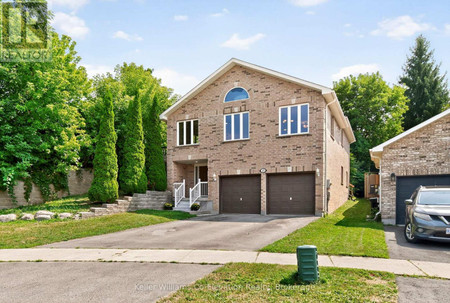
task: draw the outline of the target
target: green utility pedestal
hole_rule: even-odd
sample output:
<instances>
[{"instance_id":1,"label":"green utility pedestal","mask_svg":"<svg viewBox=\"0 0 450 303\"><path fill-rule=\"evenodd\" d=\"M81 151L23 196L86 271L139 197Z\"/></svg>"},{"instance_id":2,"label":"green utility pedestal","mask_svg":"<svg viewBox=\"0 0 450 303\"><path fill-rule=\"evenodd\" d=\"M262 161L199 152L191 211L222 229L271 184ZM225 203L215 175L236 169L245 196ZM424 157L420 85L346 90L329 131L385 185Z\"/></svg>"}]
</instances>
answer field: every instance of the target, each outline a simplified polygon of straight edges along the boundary
<instances>
[{"instance_id":1,"label":"green utility pedestal","mask_svg":"<svg viewBox=\"0 0 450 303\"><path fill-rule=\"evenodd\" d=\"M319 278L318 261L317 247L310 245L306 245L302 246L298 246L297 249L298 276L300 280L304 282L313 283L317 282Z\"/></svg>"}]
</instances>

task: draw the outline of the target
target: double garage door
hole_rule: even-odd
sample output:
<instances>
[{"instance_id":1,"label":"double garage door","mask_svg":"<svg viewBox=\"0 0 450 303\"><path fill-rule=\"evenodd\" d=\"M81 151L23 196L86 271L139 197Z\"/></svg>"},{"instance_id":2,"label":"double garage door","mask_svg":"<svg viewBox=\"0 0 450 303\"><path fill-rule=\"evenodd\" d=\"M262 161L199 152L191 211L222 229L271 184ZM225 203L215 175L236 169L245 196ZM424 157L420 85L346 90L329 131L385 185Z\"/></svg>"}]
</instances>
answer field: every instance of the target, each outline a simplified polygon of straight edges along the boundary
<instances>
[{"instance_id":1,"label":"double garage door","mask_svg":"<svg viewBox=\"0 0 450 303\"><path fill-rule=\"evenodd\" d=\"M396 188L396 224L405 224L405 212L406 206L404 202L405 200L410 198L413 192L420 186L446 185L450 185L450 175L430 175L426 176L401 177L397 177Z\"/></svg>"},{"instance_id":2,"label":"double garage door","mask_svg":"<svg viewBox=\"0 0 450 303\"><path fill-rule=\"evenodd\" d=\"M315 213L315 173L291 173L287 174L267 174L267 214L288 214L311 215ZM230 213L261 214L261 175L248 175L246 176L231 176L221 177L220 188L220 207L222 213Z\"/></svg>"}]
</instances>

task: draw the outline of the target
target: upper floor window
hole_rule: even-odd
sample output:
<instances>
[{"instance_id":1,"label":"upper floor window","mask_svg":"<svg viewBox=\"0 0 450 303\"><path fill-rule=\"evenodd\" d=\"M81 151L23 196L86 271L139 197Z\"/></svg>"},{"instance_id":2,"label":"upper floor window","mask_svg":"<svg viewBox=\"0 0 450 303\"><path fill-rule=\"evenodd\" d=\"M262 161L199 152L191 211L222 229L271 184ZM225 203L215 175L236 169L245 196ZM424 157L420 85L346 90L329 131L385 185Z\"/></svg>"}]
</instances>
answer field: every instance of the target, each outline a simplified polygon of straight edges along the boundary
<instances>
[{"instance_id":1,"label":"upper floor window","mask_svg":"<svg viewBox=\"0 0 450 303\"><path fill-rule=\"evenodd\" d=\"M230 114L224 116L224 140L229 141L247 139L249 138L249 112L244 112L242 113Z\"/></svg>"},{"instance_id":2,"label":"upper floor window","mask_svg":"<svg viewBox=\"0 0 450 303\"><path fill-rule=\"evenodd\" d=\"M199 143L199 127L198 120L190 120L186 121L182 121L177 123L177 145L179 146L190 145L194 145Z\"/></svg>"},{"instance_id":3,"label":"upper floor window","mask_svg":"<svg viewBox=\"0 0 450 303\"><path fill-rule=\"evenodd\" d=\"M225 97L224 103L225 102L229 102L233 101L244 100L249 99L249 95L247 91L243 88L239 87L237 87L230 90Z\"/></svg>"},{"instance_id":4,"label":"upper floor window","mask_svg":"<svg viewBox=\"0 0 450 303\"><path fill-rule=\"evenodd\" d=\"M302 104L291 106L281 107L279 111L279 135L286 135L305 134L309 132L309 104Z\"/></svg>"}]
</instances>

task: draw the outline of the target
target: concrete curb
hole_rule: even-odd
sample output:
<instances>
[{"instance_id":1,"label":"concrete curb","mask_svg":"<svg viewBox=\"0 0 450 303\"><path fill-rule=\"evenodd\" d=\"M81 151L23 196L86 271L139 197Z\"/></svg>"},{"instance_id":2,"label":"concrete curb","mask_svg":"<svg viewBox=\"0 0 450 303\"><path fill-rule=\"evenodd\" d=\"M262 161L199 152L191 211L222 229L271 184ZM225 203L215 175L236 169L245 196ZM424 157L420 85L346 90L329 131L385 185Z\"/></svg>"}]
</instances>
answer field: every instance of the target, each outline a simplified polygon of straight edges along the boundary
<instances>
[{"instance_id":1,"label":"concrete curb","mask_svg":"<svg viewBox=\"0 0 450 303\"><path fill-rule=\"evenodd\" d=\"M288 254L246 251L197 250L143 249L136 250L122 249L76 249L36 248L34 249L6 249L0 250L0 261L7 262L30 262L43 261L54 262L63 261L72 262L76 261L99 262L150 262L159 263L166 262L204 264L224 264L232 262L260 263L290 265L297 265L296 254ZM331 256L319 255L319 266L328 267L363 269L388 272L400 275L406 275L429 276L450 279L450 263L442 263L404 260L340 256Z\"/></svg>"}]
</instances>

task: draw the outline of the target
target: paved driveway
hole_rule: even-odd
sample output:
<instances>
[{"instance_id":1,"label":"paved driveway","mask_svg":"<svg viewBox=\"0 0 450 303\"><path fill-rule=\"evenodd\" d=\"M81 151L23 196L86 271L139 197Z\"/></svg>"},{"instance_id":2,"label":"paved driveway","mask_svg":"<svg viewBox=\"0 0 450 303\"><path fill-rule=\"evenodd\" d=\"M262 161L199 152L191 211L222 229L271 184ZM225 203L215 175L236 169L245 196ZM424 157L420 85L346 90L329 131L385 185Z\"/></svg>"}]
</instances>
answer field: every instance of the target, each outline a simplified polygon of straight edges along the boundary
<instances>
[{"instance_id":1,"label":"paved driveway","mask_svg":"<svg viewBox=\"0 0 450 303\"><path fill-rule=\"evenodd\" d=\"M399 295L398 300L399 303L411 303L418 302L422 303L435 302L447 302L450 295L450 280L441 280L420 278L398 277L396 279L398 290Z\"/></svg>"},{"instance_id":2,"label":"paved driveway","mask_svg":"<svg viewBox=\"0 0 450 303\"><path fill-rule=\"evenodd\" d=\"M218 215L216 216L199 217L187 220L171 222L103 235L73 240L46 245L45 247L72 248L127 248L134 249L155 248L178 249L212 249L235 250L257 250L279 239L319 218L316 217L282 216L242 215Z\"/></svg>"},{"instance_id":3,"label":"paved driveway","mask_svg":"<svg viewBox=\"0 0 450 303\"><path fill-rule=\"evenodd\" d=\"M45 262L41 263L27 262L23 263L0 263L0 302L28 302L32 303L43 302L154 302L158 299L171 293L181 286L190 284L208 274L218 267L209 265L174 264L138 263L117 263L65 262L61 263Z\"/></svg>"},{"instance_id":4,"label":"paved driveway","mask_svg":"<svg viewBox=\"0 0 450 303\"><path fill-rule=\"evenodd\" d=\"M450 263L450 244L425 241L415 244L408 243L405 239L403 233L403 227L395 226L385 226L385 238L388 248L390 258L395 259L417 260L421 261L440 262Z\"/></svg>"}]
</instances>

